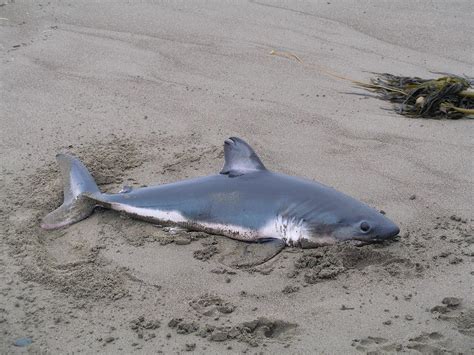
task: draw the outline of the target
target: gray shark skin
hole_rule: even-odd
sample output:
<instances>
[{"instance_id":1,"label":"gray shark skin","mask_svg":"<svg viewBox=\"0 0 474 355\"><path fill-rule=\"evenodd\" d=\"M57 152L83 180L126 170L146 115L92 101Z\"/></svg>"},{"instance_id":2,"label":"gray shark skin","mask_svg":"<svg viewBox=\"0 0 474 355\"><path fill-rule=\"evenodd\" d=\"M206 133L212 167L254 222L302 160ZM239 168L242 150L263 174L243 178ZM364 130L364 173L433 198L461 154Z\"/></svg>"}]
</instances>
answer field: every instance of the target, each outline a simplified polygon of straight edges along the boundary
<instances>
[{"instance_id":1,"label":"gray shark skin","mask_svg":"<svg viewBox=\"0 0 474 355\"><path fill-rule=\"evenodd\" d=\"M79 221L89 216L97 206L124 212L134 217L160 224L176 225L191 230L197 230L250 242L276 240L287 245L308 248L332 244L349 240L363 242L383 241L397 236L400 230L393 222L374 209L332 188L316 182L273 172L267 170L252 148L240 138L230 137L224 143L225 165L219 174L150 187L124 190L117 194L105 194L100 192L94 180L83 164L76 158L61 153L57 157L64 181L64 204L43 219L42 227L46 229L56 229Z\"/></svg>"}]
</instances>

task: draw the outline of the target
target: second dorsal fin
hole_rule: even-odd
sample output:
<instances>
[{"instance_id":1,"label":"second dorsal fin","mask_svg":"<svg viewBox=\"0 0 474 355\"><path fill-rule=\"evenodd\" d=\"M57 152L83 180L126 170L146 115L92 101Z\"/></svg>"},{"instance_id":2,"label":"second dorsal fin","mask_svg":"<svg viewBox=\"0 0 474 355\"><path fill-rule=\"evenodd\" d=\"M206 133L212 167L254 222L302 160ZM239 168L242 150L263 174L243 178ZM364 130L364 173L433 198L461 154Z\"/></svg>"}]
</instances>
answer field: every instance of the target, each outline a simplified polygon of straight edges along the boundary
<instances>
[{"instance_id":1,"label":"second dorsal fin","mask_svg":"<svg viewBox=\"0 0 474 355\"><path fill-rule=\"evenodd\" d=\"M225 163L223 168L220 173L229 175L231 177L237 176L252 172L266 170L266 169L260 159L251 147L246 142L239 138L235 137L231 137L225 141L224 146Z\"/></svg>"}]
</instances>

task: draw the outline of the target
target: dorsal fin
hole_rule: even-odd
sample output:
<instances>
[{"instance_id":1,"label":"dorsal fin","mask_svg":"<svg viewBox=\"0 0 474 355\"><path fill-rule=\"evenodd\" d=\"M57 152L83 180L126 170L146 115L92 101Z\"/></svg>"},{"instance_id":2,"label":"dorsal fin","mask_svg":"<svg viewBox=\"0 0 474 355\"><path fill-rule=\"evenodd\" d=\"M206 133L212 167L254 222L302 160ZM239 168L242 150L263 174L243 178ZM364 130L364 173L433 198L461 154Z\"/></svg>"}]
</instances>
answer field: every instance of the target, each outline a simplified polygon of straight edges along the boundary
<instances>
[{"instance_id":1,"label":"dorsal fin","mask_svg":"<svg viewBox=\"0 0 474 355\"><path fill-rule=\"evenodd\" d=\"M223 174L227 174L231 177L242 175L251 172L266 170L266 168L252 148L246 142L239 138L235 137L231 137L225 141L224 146L225 163L223 168L220 173Z\"/></svg>"}]
</instances>

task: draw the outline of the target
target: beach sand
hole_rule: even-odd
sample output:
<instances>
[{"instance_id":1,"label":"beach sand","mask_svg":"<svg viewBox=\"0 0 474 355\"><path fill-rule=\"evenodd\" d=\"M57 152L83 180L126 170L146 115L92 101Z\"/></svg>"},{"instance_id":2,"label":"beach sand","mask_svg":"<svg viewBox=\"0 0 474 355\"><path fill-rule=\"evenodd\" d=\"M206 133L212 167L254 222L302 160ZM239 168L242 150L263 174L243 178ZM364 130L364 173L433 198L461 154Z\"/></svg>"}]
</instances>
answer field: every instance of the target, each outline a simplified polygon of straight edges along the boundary
<instances>
[{"instance_id":1,"label":"beach sand","mask_svg":"<svg viewBox=\"0 0 474 355\"><path fill-rule=\"evenodd\" d=\"M1 114L0 147L1 186L0 193L0 352L95 353L179 353L192 350L197 353L383 353L401 351L411 353L472 353L474 348L473 261L473 121L419 120L396 115L387 103L365 96L349 82L328 73L366 82L374 71L431 78L437 72L473 75L473 5L471 1L346 1L342 2L196 1L17 1L7 1L0 8L0 110ZM311 250L288 248L271 261L249 269L228 267L227 255L243 245L224 237L161 228L100 209L89 218L66 229L45 232L38 226L42 217L61 204L62 186L54 157L57 152L71 152L86 163L103 191L118 192L123 184L136 187L213 174L223 165L223 140L234 135L249 141L269 169L322 182L382 210L401 227L400 239L390 243L360 247L341 245ZM271 55L272 49L287 56Z\"/></svg>"}]
</instances>

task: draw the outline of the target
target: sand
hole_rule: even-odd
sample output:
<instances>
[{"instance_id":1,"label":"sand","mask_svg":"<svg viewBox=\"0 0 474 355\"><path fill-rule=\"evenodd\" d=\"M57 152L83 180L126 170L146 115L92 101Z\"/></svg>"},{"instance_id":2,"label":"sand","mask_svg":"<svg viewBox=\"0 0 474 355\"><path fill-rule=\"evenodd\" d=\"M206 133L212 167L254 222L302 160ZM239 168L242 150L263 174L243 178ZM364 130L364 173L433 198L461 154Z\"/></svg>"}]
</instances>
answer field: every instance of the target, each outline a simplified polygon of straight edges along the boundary
<instances>
[{"instance_id":1,"label":"sand","mask_svg":"<svg viewBox=\"0 0 474 355\"><path fill-rule=\"evenodd\" d=\"M470 353L474 350L473 259L473 121L415 120L394 114L387 103L358 95L351 83L325 74L329 71L358 80L369 80L371 71L430 77L430 71L473 75L473 5L471 1L345 1L291 2L79 1L16 1L6 1L0 8L1 43L0 216L0 352L173 353L356 353L361 352ZM39 228L39 219L61 203L61 183L53 156L59 152L72 152L87 163L103 191L119 191L122 185L143 186L216 173L223 164L222 144L225 138L238 135L253 145L268 168L326 183L383 211L401 226L400 239L390 243L360 247L341 245L312 250L287 249L266 264L248 269L228 267L225 254L242 246L224 237L160 228L103 210L67 229L47 232ZM303 62L269 54L272 50L295 53Z\"/></svg>"}]
</instances>

